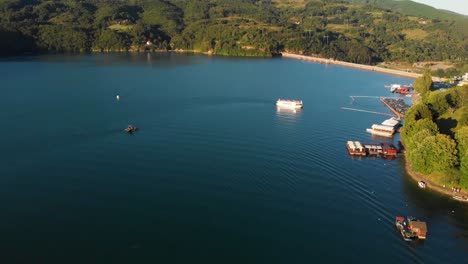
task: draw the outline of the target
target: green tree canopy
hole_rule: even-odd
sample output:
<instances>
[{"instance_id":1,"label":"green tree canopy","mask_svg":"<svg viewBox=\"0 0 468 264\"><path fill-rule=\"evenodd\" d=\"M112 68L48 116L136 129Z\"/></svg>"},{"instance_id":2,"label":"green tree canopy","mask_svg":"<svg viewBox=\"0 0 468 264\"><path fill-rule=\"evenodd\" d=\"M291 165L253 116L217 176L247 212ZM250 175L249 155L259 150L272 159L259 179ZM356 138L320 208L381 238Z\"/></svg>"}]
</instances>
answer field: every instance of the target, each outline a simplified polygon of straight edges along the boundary
<instances>
[{"instance_id":1,"label":"green tree canopy","mask_svg":"<svg viewBox=\"0 0 468 264\"><path fill-rule=\"evenodd\" d=\"M415 91L419 93L424 97L428 92L432 90L433 83L432 80L431 74L429 70L426 70L422 76L416 79L414 86Z\"/></svg>"},{"instance_id":2,"label":"green tree canopy","mask_svg":"<svg viewBox=\"0 0 468 264\"><path fill-rule=\"evenodd\" d=\"M446 172L458 164L457 150L455 141L446 135L438 134L434 136L427 136L420 142L416 144L416 148L410 152L411 159L415 170L425 174L430 174L436 172Z\"/></svg>"}]
</instances>

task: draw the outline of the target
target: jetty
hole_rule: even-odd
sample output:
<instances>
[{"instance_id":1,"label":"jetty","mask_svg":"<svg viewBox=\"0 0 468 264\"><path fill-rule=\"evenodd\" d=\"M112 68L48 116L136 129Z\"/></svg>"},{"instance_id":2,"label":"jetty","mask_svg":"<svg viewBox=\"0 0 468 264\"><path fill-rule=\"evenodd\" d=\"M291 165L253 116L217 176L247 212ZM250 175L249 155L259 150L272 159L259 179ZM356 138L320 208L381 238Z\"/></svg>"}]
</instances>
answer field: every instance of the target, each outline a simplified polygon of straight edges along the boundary
<instances>
[{"instance_id":1,"label":"jetty","mask_svg":"<svg viewBox=\"0 0 468 264\"><path fill-rule=\"evenodd\" d=\"M410 106L402 99L401 98L393 99L382 97L381 96L380 100L387 108L399 118L403 118Z\"/></svg>"},{"instance_id":2,"label":"jetty","mask_svg":"<svg viewBox=\"0 0 468 264\"><path fill-rule=\"evenodd\" d=\"M394 116L394 115L386 113L379 112L373 111L364 110L360 109L353 108L341 107L341 109L346 110L348 110L355 111L368 113L375 114L390 116Z\"/></svg>"}]
</instances>

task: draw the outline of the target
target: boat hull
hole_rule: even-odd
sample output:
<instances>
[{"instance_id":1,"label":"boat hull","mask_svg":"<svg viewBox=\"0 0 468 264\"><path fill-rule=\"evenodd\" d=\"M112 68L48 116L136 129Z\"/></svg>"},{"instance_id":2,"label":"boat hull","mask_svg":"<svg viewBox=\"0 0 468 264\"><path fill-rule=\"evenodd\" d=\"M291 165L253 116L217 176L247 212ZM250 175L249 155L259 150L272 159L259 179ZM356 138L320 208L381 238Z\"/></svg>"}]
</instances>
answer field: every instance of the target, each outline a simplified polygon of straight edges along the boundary
<instances>
[{"instance_id":1,"label":"boat hull","mask_svg":"<svg viewBox=\"0 0 468 264\"><path fill-rule=\"evenodd\" d=\"M373 135L385 137L393 137L393 133L386 132L373 130L374 129L367 128L369 129L366 129L367 132Z\"/></svg>"},{"instance_id":2,"label":"boat hull","mask_svg":"<svg viewBox=\"0 0 468 264\"><path fill-rule=\"evenodd\" d=\"M278 102L277 104L276 102L277 107L281 108L294 109L300 109L304 107L301 105L296 104L292 104L282 103Z\"/></svg>"}]
</instances>

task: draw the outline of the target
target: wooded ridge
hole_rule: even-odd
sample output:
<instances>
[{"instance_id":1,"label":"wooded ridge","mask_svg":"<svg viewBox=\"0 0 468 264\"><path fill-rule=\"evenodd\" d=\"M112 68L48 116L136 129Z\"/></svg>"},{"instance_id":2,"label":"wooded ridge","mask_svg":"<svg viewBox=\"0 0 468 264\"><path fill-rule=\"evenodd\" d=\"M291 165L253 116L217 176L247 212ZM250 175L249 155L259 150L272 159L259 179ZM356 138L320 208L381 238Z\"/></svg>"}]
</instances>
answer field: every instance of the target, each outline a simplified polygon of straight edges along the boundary
<instances>
[{"instance_id":1,"label":"wooded ridge","mask_svg":"<svg viewBox=\"0 0 468 264\"><path fill-rule=\"evenodd\" d=\"M416 62L421 61L450 61L465 65L468 57L468 18L433 9L425 14L414 15L409 7L405 14L388 9L382 1L292 0L134 0L126 1L84 0L80 1L58 0L53 1L37 0L0 0L0 53L4 55L49 52L71 52L145 50L195 50L223 55L256 56L269 56L285 51L298 54L312 55L363 64L374 64L384 61ZM411 6L419 4L411 2Z\"/></svg>"}]
</instances>

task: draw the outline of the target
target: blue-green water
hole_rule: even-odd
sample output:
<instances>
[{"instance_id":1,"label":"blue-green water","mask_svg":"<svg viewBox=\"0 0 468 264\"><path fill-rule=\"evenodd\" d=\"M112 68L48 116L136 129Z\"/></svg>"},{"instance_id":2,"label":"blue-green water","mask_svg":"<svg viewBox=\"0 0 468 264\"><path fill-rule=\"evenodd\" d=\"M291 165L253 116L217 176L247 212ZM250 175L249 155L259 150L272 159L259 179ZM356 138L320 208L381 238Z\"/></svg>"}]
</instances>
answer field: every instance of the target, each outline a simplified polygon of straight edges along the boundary
<instances>
[{"instance_id":1,"label":"blue-green water","mask_svg":"<svg viewBox=\"0 0 468 264\"><path fill-rule=\"evenodd\" d=\"M349 158L345 148L345 141L382 142L364 131L370 125L385 120L386 116L342 110L342 106L389 113L376 98L350 100L351 95L387 96L390 92L382 86L392 83L410 83L409 79L329 65L322 65L287 59L247 59L168 54L111 54L79 56L44 56L0 60L0 119L5 127L0 131L0 263L460 263L468 258L468 206L417 188L404 172L404 161L401 157L393 161L370 158ZM393 225L395 215L415 215L427 221L429 229L428 238L424 243L409 243L402 240ZM278 110L275 105L276 98L295 98L304 100L304 110L296 112ZM141 128L133 136L121 132L129 123Z\"/></svg>"}]
</instances>

